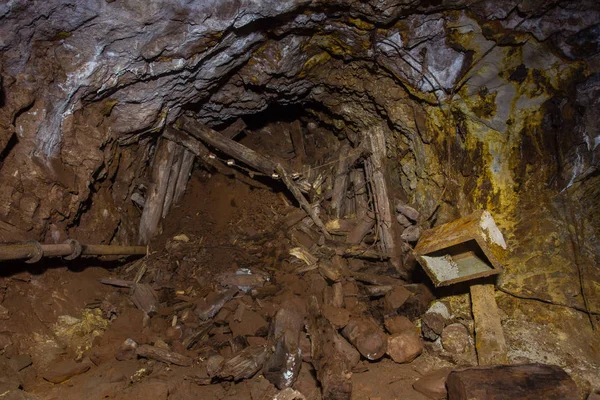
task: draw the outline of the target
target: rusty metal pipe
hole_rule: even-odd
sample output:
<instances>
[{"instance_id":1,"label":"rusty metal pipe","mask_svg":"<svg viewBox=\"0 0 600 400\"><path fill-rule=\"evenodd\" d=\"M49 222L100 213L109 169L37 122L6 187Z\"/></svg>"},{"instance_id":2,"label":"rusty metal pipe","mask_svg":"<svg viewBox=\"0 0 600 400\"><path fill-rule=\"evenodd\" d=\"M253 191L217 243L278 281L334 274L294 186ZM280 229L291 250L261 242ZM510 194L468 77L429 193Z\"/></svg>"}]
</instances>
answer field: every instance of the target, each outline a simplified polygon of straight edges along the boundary
<instances>
[{"instance_id":1,"label":"rusty metal pipe","mask_svg":"<svg viewBox=\"0 0 600 400\"><path fill-rule=\"evenodd\" d=\"M72 260L82 255L94 256L113 255L147 255L147 246L129 246L107 245L82 245L74 240L70 240L61 244L41 244L34 241L18 244L10 244L0 245L0 261L19 260L26 260L27 263L33 263L38 261L44 257L56 257L61 256L68 260Z\"/></svg>"}]
</instances>

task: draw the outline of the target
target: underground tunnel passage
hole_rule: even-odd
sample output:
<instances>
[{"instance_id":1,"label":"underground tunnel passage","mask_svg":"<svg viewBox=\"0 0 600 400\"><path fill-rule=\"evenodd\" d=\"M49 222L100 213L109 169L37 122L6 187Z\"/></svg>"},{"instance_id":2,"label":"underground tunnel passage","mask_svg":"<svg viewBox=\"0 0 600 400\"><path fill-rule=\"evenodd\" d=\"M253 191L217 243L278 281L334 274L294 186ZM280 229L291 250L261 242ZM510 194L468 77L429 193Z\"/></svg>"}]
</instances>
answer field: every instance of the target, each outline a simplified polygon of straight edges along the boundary
<instances>
[{"instance_id":1,"label":"underground tunnel passage","mask_svg":"<svg viewBox=\"0 0 600 400\"><path fill-rule=\"evenodd\" d=\"M0 4L0 358L0 398L5 399L368 399L600 399L600 219L599 215L600 7L595 1L412 1L362 0L158 1L154 0L14 1Z\"/></svg>"}]
</instances>

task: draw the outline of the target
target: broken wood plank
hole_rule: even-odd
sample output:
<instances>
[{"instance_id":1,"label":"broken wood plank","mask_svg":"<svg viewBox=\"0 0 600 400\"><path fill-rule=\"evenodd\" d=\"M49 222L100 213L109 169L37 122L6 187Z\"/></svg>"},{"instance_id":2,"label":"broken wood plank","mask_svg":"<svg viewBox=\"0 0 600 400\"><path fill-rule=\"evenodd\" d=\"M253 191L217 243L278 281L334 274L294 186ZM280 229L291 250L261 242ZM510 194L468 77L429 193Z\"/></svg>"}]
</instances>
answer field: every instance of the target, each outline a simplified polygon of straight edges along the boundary
<instances>
[{"instance_id":1,"label":"broken wood plank","mask_svg":"<svg viewBox=\"0 0 600 400\"><path fill-rule=\"evenodd\" d=\"M180 127L191 135L230 156L240 161L258 171L268 176L273 176L277 166L272 161L251 149L232 140L215 131L207 126L200 123L187 116L183 116L179 118Z\"/></svg>"},{"instance_id":2,"label":"broken wood plank","mask_svg":"<svg viewBox=\"0 0 600 400\"><path fill-rule=\"evenodd\" d=\"M494 295L494 284L479 284L470 286L472 309L474 318L476 346L479 365L503 364L507 364L507 347L501 322L498 307Z\"/></svg>"},{"instance_id":3,"label":"broken wood plank","mask_svg":"<svg viewBox=\"0 0 600 400\"><path fill-rule=\"evenodd\" d=\"M172 206L175 194L176 187L177 185L185 148L180 145L175 145L174 152L174 158L169 175L166 194L162 211L162 219L166 218Z\"/></svg>"},{"instance_id":4,"label":"broken wood plank","mask_svg":"<svg viewBox=\"0 0 600 400\"><path fill-rule=\"evenodd\" d=\"M571 377L561 368L555 365L533 364L525 364L521 365L505 365L469 368L463 370L450 372L446 381L449 400L499 400L503 399L520 400L532 400L537 399L552 400L575 399L580 398L579 390Z\"/></svg>"},{"instance_id":5,"label":"broken wood plank","mask_svg":"<svg viewBox=\"0 0 600 400\"><path fill-rule=\"evenodd\" d=\"M140 357L146 358L163 362L176 365L187 367L192 365L193 361L192 359L188 357L172 351L154 346L146 345L140 345L137 349L136 354Z\"/></svg>"},{"instance_id":6,"label":"broken wood plank","mask_svg":"<svg viewBox=\"0 0 600 400\"><path fill-rule=\"evenodd\" d=\"M346 142L340 148L337 155L338 159L334 173L334 179L332 197L330 207L334 218L339 219L342 215L342 206L346 197L348 185L350 167L363 155L363 148L356 148L352 149Z\"/></svg>"},{"instance_id":7,"label":"broken wood plank","mask_svg":"<svg viewBox=\"0 0 600 400\"><path fill-rule=\"evenodd\" d=\"M140 221L138 242L146 245L157 230L162 216L162 212L168 187L168 181L172 164L173 164L175 150L177 145L171 141L159 139L153 161L151 177L144 207Z\"/></svg>"},{"instance_id":8,"label":"broken wood plank","mask_svg":"<svg viewBox=\"0 0 600 400\"><path fill-rule=\"evenodd\" d=\"M366 217L369 210L368 202L368 198L364 168L357 168L350 171L350 179L352 183L353 195L355 199L355 204L356 216L358 220L362 220Z\"/></svg>"},{"instance_id":9,"label":"broken wood plank","mask_svg":"<svg viewBox=\"0 0 600 400\"><path fill-rule=\"evenodd\" d=\"M387 349L388 338L381 328L374 322L368 318L364 317L353 317L342 331L342 335L352 344L353 344L362 355L369 360L377 360L383 356Z\"/></svg>"},{"instance_id":10,"label":"broken wood plank","mask_svg":"<svg viewBox=\"0 0 600 400\"><path fill-rule=\"evenodd\" d=\"M396 233L394 229L392 210L389 197L385 172L386 146L384 127L380 125L372 128L367 138L369 147L371 154L365 161L365 172L367 176L367 180L371 188L377 223L377 237L379 237L381 250L385 253L390 255L391 261L396 268L400 268L400 260L396 255Z\"/></svg>"},{"instance_id":11,"label":"broken wood plank","mask_svg":"<svg viewBox=\"0 0 600 400\"><path fill-rule=\"evenodd\" d=\"M334 219L327 222L325 226L329 233L333 235L344 236L349 234L357 225L357 221L353 219Z\"/></svg>"},{"instance_id":12,"label":"broken wood plank","mask_svg":"<svg viewBox=\"0 0 600 400\"><path fill-rule=\"evenodd\" d=\"M365 216L359 219L357 224L348 232L346 239L346 243L354 245L358 245L373 228L375 225L375 219L365 213Z\"/></svg>"},{"instance_id":13,"label":"broken wood plank","mask_svg":"<svg viewBox=\"0 0 600 400\"><path fill-rule=\"evenodd\" d=\"M226 360L225 360L216 374L217 377L224 379L238 381L242 379L248 379L255 375L262 367L268 356L268 351L264 346L256 345L248 347Z\"/></svg>"},{"instance_id":14,"label":"broken wood plank","mask_svg":"<svg viewBox=\"0 0 600 400\"><path fill-rule=\"evenodd\" d=\"M178 205L181 201L186 190L190 175L192 171L194 163L195 158L195 154L190 151L186 148L184 151L175 190L173 198L173 204Z\"/></svg>"},{"instance_id":15,"label":"broken wood plank","mask_svg":"<svg viewBox=\"0 0 600 400\"><path fill-rule=\"evenodd\" d=\"M264 189L269 187L250 178L245 175L238 172L215 158L208 148L199 140L182 131L171 126L168 126L163 133L164 138L179 144L183 146L197 157L201 161L203 165L210 169L213 169L226 176L232 176L236 179L250 186Z\"/></svg>"},{"instance_id":16,"label":"broken wood plank","mask_svg":"<svg viewBox=\"0 0 600 400\"><path fill-rule=\"evenodd\" d=\"M247 126L241 118L237 119L237 120L222 131L220 133L224 136L229 139L233 139L240 134L245 130Z\"/></svg>"},{"instance_id":17,"label":"broken wood plank","mask_svg":"<svg viewBox=\"0 0 600 400\"><path fill-rule=\"evenodd\" d=\"M300 348L300 335L304 326L304 316L299 308L289 304L282 307L276 314L271 324L268 342L273 352L265 363L263 370L263 375L274 385L279 389L283 389L292 386L296 380L298 376L302 362L302 356Z\"/></svg>"},{"instance_id":18,"label":"broken wood plank","mask_svg":"<svg viewBox=\"0 0 600 400\"><path fill-rule=\"evenodd\" d=\"M352 391L351 375L352 377L350 362L346 356L338 351L340 347L335 345L338 334L336 330L331 324L321 313L317 300L315 296L310 296L309 301L307 330L310 336L312 363L316 370L317 378L321 384L323 398L334 400L350 400Z\"/></svg>"},{"instance_id":19,"label":"broken wood plank","mask_svg":"<svg viewBox=\"0 0 600 400\"><path fill-rule=\"evenodd\" d=\"M150 285L137 283L132 286L131 291L130 297L135 306L139 309L145 312L147 315L152 316L156 314L158 310L159 304L157 296L155 292Z\"/></svg>"},{"instance_id":20,"label":"broken wood plank","mask_svg":"<svg viewBox=\"0 0 600 400\"><path fill-rule=\"evenodd\" d=\"M238 288L235 287L217 295L212 299L208 301L205 300L197 306L195 312L201 320L205 320L209 319L215 316L225 304L231 300L238 292Z\"/></svg>"},{"instance_id":21,"label":"broken wood plank","mask_svg":"<svg viewBox=\"0 0 600 400\"><path fill-rule=\"evenodd\" d=\"M311 218L317 227L322 231L324 236L328 239L331 239L331 236L328 232L325 226L318 215L315 210L306 199L300 190L281 165L277 164L275 170L279 175L283 182L297 200L301 207Z\"/></svg>"},{"instance_id":22,"label":"broken wood plank","mask_svg":"<svg viewBox=\"0 0 600 400\"><path fill-rule=\"evenodd\" d=\"M297 120L289 125L290 128L289 133L292 144L294 149L295 157L301 165L306 158L306 152L304 142L304 138L301 122Z\"/></svg>"}]
</instances>

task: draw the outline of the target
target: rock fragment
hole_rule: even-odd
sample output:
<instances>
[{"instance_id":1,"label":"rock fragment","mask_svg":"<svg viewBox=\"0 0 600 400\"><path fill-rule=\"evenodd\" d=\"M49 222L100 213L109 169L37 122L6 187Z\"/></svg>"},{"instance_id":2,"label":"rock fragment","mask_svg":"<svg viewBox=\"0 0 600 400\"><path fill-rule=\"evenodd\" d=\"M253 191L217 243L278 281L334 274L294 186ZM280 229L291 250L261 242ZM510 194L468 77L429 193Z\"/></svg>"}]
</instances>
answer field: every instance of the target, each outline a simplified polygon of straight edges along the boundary
<instances>
[{"instance_id":1,"label":"rock fragment","mask_svg":"<svg viewBox=\"0 0 600 400\"><path fill-rule=\"evenodd\" d=\"M418 380L413 384L413 388L417 391L423 394L433 400L445 400L447 396L446 382L448 375L452 370L452 368L443 368L425 375Z\"/></svg>"},{"instance_id":2,"label":"rock fragment","mask_svg":"<svg viewBox=\"0 0 600 400\"><path fill-rule=\"evenodd\" d=\"M445 326L446 321L444 317L440 314L436 312L428 312L422 316L421 320L422 324L422 331L423 337L429 340L434 341L439 337L443 330Z\"/></svg>"},{"instance_id":3,"label":"rock fragment","mask_svg":"<svg viewBox=\"0 0 600 400\"><path fill-rule=\"evenodd\" d=\"M26 368L31 365L32 365L32 360L30 356L25 354L21 354L12 357L9 362L10 367L15 371L18 372Z\"/></svg>"},{"instance_id":4,"label":"rock fragment","mask_svg":"<svg viewBox=\"0 0 600 400\"><path fill-rule=\"evenodd\" d=\"M136 353L138 345L132 338L128 338L121 344L115 358L120 361L124 361L132 359L136 357Z\"/></svg>"},{"instance_id":5,"label":"rock fragment","mask_svg":"<svg viewBox=\"0 0 600 400\"><path fill-rule=\"evenodd\" d=\"M396 205L396 211L411 220L416 222L419 217L419 212L415 209L412 207L404 203L400 202Z\"/></svg>"},{"instance_id":6,"label":"rock fragment","mask_svg":"<svg viewBox=\"0 0 600 400\"><path fill-rule=\"evenodd\" d=\"M363 356L369 360L377 360L385 354L387 347L387 337L377 324L369 319L365 318L352 318L342 332L343 336L351 343L352 343Z\"/></svg>"},{"instance_id":7,"label":"rock fragment","mask_svg":"<svg viewBox=\"0 0 600 400\"><path fill-rule=\"evenodd\" d=\"M8 320L10 315L9 314L9 310L5 307L0 304L0 320Z\"/></svg>"},{"instance_id":8,"label":"rock fragment","mask_svg":"<svg viewBox=\"0 0 600 400\"><path fill-rule=\"evenodd\" d=\"M421 235L421 231L419 227L415 225L413 225L404 229L404 230L401 235L401 239L405 240L405 241L413 243L413 242L417 242Z\"/></svg>"},{"instance_id":9,"label":"rock fragment","mask_svg":"<svg viewBox=\"0 0 600 400\"><path fill-rule=\"evenodd\" d=\"M416 333L416 328L414 324L410 320L404 316L397 315L392 317L386 318L384 323L387 331L391 334L395 334L400 333L407 331L415 331Z\"/></svg>"},{"instance_id":10,"label":"rock fragment","mask_svg":"<svg viewBox=\"0 0 600 400\"><path fill-rule=\"evenodd\" d=\"M384 301L384 311L387 313L395 312L398 309L404 305L404 304L412 294L412 293L405 288L401 286L395 286L392 290L385 294Z\"/></svg>"},{"instance_id":11,"label":"rock fragment","mask_svg":"<svg viewBox=\"0 0 600 400\"><path fill-rule=\"evenodd\" d=\"M442 344L445 350L451 353L458 354L464 353L467 348L470 344L470 336L466 327L459 323L455 323L447 326L443 329L441 336Z\"/></svg>"},{"instance_id":12,"label":"rock fragment","mask_svg":"<svg viewBox=\"0 0 600 400\"><path fill-rule=\"evenodd\" d=\"M416 357L420 355L423 349L423 344L421 339L416 332L405 331L401 333L393 335L388 338L387 353L396 363L407 363L413 361Z\"/></svg>"}]
</instances>

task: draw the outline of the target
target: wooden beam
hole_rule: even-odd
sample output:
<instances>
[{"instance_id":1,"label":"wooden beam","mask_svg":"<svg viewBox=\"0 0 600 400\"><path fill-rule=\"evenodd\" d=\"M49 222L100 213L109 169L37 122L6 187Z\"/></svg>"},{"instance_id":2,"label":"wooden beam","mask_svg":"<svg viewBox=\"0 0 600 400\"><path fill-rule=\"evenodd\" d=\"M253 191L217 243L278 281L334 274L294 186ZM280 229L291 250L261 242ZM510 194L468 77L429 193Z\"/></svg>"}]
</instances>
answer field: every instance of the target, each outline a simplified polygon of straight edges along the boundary
<instances>
[{"instance_id":1,"label":"wooden beam","mask_svg":"<svg viewBox=\"0 0 600 400\"><path fill-rule=\"evenodd\" d=\"M180 123L180 127L194 137L253 168L254 169L268 176L273 176L277 165L267 158L256 152L226 137L207 126L185 116L179 118Z\"/></svg>"},{"instance_id":2,"label":"wooden beam","mask_svg":"<svg viewBox=\"0 0 600 400\"><path fill-rule=\"evenodd\" d=\"M227 138L232 139L233 139L243 132L247 126L244 121L240 118L237 120L222 131L220 133Z\"/></svg>"}]
</instances>

